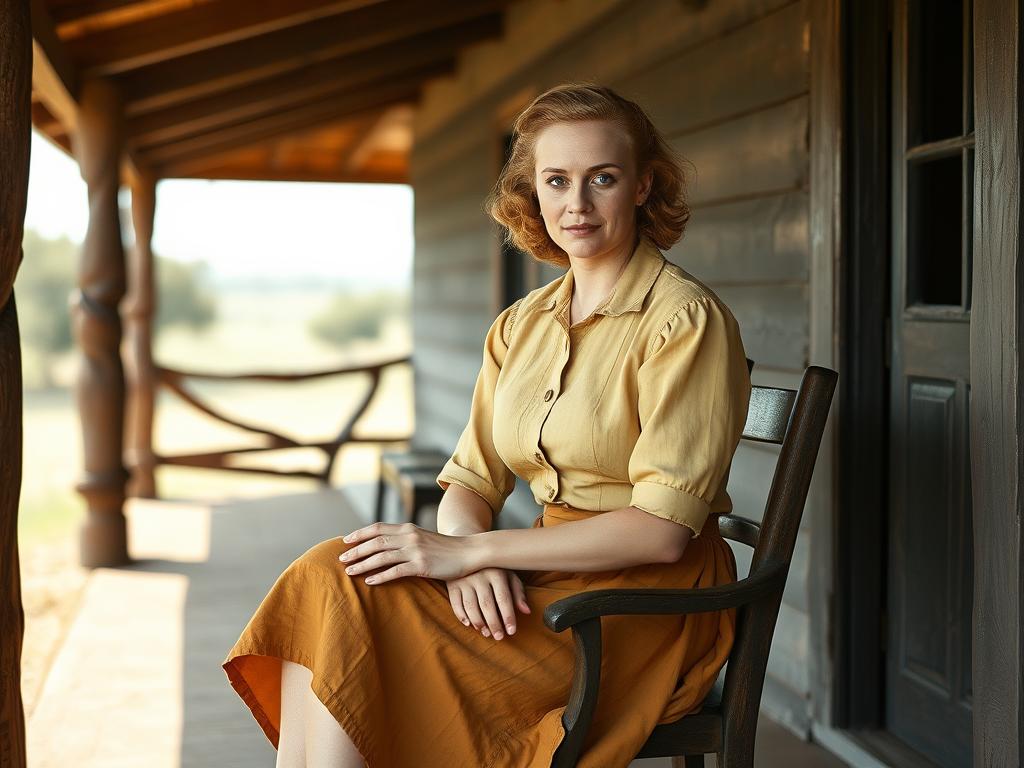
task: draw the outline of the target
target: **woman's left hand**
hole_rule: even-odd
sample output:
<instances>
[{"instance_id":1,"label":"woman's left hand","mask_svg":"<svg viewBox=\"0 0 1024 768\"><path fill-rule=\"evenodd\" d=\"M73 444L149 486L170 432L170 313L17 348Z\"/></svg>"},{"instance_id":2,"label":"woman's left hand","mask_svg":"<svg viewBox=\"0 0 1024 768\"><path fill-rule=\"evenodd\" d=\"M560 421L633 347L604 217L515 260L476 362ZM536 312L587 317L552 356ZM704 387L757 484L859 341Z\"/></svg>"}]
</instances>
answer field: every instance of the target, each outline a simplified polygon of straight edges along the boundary
<instances>
[{"instance_id":1,"label":"woman's left hand","mask_svg":"<svg viewBox=\"0 0 1024 768\"><path fill-rule=\"evenodd\" d=\"M338 558L346 565L346 572L353 576L387 566L391 567L366 579L367 583L378 584L408 576L414 576L444 580L457 579L480 568L473 561L473 551L469 536L451 536L424 529L412 523L393 524L377 522L356 530L344 537L343 541L354 545Z\"/></svg>"}]
</instances>

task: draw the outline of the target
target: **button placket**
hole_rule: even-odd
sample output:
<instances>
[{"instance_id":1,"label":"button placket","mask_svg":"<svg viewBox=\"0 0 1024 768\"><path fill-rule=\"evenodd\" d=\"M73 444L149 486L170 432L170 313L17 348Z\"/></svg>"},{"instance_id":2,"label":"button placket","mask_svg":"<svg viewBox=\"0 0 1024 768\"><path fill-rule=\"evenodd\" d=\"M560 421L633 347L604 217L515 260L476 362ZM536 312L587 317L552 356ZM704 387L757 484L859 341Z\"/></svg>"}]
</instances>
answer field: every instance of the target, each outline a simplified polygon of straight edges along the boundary
<instances>
[{"instance_id":1,"label":"button placket","mask_svg":"<svg viewBox=\"0 0 1024 768\"><path fill-rule=\"evenodd\" d=\"M547 388L542 397L543 401L548 404L547 412L545 413L538 431L538 437L537 444L540 445L540 434L557 397L554 388ZM567 329L563 346L563 355L558 371L559 390L562 377L570 356L570 339ZM546 496L549 501L553 500L557 495L557 489L558 481L557 472L551 471L552 480L545 484ZM546 464L542 453L538 449L535 453L535 458L542 464Z\"/></svg>"}]
</instances>

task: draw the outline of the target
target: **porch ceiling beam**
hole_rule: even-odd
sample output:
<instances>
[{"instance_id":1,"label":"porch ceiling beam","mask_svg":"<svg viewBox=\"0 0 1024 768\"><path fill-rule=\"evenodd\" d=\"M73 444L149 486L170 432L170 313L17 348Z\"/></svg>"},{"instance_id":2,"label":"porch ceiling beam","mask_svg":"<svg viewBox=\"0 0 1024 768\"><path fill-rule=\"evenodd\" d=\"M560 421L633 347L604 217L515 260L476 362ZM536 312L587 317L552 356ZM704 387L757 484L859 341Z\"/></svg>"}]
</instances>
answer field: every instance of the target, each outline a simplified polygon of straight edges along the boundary
<instances>
[{"instance_id":1,"label":"porch ceiling beam","mask_svg":"<svg viewBox=\"0 0 1024 768\"><path fill-rule=\"evenodd\" d=\"M344 173L357 173L377 148L381 145L392 130L406 128L411 134L412 126L412 119L408 109L403 108L389 109L377 117L365 132L352 143L350 150L343 155L339 162L339 168Z\"/></svg>"},{"instance_id":2,"label":"porch ceiling beam","mask_svg":"<svg viewBox=\"0 0 1024 768\"><path fill-rule=\"evenodd\" d=\"M251 168L202 159L164 166L161 168L164 178L187 178L272 181L347 183L408 183L408 176L403 172L388 173L376 172L346 172L342 170L327 170L300 168L291 169L286 167L278 169Z\"/></svg>"},{"instance_id":3,"label":"porch ceiling beam","mask_svg":"<svg viewBox=\"0 0 1024 768\"><path fill-rule=\"evenodd\" d=\"M49 0L49 10L52 18L57 25L122 12L135 6L154 5L162 0Z\"/></svg>"},{"instance_id":4,"label":"porch ceiling beam","mask_svg":"<svg viewBox=\"0 0 1024 768\"><path fill-rule=\"evenodd\" d=\"M469 42L500 34L501 15L493 14L434 33L426 34L341 58L314 64L299 71L279 76L220 95L207 97L133 118L128 123L129 142L134 146L142 147L165 143L271 112L279 111L370 82L382 81L434 64L453 61L459 49Z\"/></svg>"},{"instance_id":5,"label":"porch ceiling beam","mask_svg":"<svg viewBox=\"0 0 1024 768\"><path fill-rule=\"evenodd\" d=\"M257 119L218 129L178 142L153 148L141 154L146 162L158 167L187 160L224 153L276 136L302 131L331 121L396 104L415 100L424 82L429 79L451 71L451 64L433 65L403 79L371 84L340 94L334 98L317 100L296 109L270 114Z\"/></svg>"},{"instance_id":6,"label":"porch ceiling beam","mask_svg":"<svg viewBox=\"0 0 1024 768\"><path fill-rule=\"evenodd\" d=\"M382 123L386 120L386 116L392 113L392 110L384 110L372 115L368 115L366 120L361 121L355 134L349 145L339 156L337 166L342 172L351 173L358 169L359 163L355 160L365 158L365 152L361 149L366 146L368 140L377 133Z\"/></svg>"},{"instance_id":7,"label":"porch ceiling beam","mask_svg":"<svg viewBox=\"0 0 1024 768\"><path fill-rule=\"evenodd\" d=\"M340 17L359 8L381 3L383 0L263 0L256 2L237 0L206 3L152 16L73 39L66 43L69 52L85 74L107 76L206 50L215 47L309 23L321 22L330 17Z\"/></svg>"},{"instance_id":8,"label":"porch ceiling beam","mask_svg":"<svg viewBox=\"0 0 1024 768\"><path fill-rule=\"evenodd\" d=\"M34 97L63 127L64 132L69 133L76 129L78 120L78 110L79 74L54 29L53 23L43 0L31 0L31 11L33 63L32 68L32 88Z\"/></svg>"},{"instance_id":9,"label":"porch ceiling beam","mask_svg":"<svg viewBox=\"0 0 1024 768\"><path fill-rule=\"evenodd\" d=\"M470 2L428 4L423 0L394 0L388 3L361 8L343 15L232 43L124 73L117 78L127 101L127 114L131 117L182 102L241 87L256 81L296 70L314 63L370 49L494 13L508 4L509 0L478 0Z\"/></svg>"}]
</instances>

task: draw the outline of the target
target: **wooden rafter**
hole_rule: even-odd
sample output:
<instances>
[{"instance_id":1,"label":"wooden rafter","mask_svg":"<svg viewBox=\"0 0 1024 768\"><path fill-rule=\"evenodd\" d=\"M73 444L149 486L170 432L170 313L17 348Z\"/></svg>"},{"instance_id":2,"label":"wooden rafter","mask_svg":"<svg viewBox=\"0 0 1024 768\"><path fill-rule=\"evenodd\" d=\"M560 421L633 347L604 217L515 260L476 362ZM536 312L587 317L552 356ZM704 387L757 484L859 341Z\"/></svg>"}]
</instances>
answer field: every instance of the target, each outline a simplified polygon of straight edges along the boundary
<instances>
[{"instance_id":1,"label":"wooden rafter","mask_svg":"<svg viewBox=\"0 0 1024 768\"><path fill-rule=\"evenodd\" d=\"M77 98L79 87L79 74L55 32L52 21L42 0L31 0L31 15L33 42L32 89L35 100L44 105L48 113L62 125L65 133L73 131L77 124Z\"/></svg>"},{"instance_id":2,"label":"wooden rafter","mask_svg":"<svg viewBox=\"0 0 1024 768\"><path fill-rule=\"evenodd\" d=\"M218 129L178 142L148 150L143 156L150 164L161 165L223 153L260 140L306 129L325 122L394 104L414 100L425 80L450 72L450 64L430 66L400 80L390 79L385 82L376 82L343 93L334 98L318 100L287 112L276 112L258 119Z\"/></svg>"},{"instance_id":3,"label":"wooden rafter","mask_svg":"<svg viewBox=\"0 0 1024 768\"><path fill-rule=\"evenodd\" d=\"M77 23L124 24L125 20L163 12L168 8L190 4L193 0L48 0L49 13L58 27L71 25Z\"/></svg>"},{"instance_id":4,"label":"wooden rafter","mask_svg":"<svg viewBox=\"0 0 1024 768\"><path fill-rule=\"evenodd\" d=\"M107 76L206 50L218 46L346 14L360 8L376 4L383 0L263 0L255 2L233 0L228 2L204 3L168 13L151 16L134 22L77 38L67 42L68 49L85 74Z\"/></svg>"},{"instance_id":5,"label":"wooden rafter","mask_svg":"<svg viewBox=\"0 0 1024 768\"><path fill-rule=\"evenodd\" d=\"M397 130L406 130L411 136L412 126L412 116L409 108L397 107L387 110L374 120L368 129L357 140L353 141L350 148L339 161L339 168L344 173L358 173L367 160L380 145L387 142L391 133Z\"/></svg>"},{"instance_id":6,"label":"wooden rafter","mask_svg":"<svg viewBox=\"0 0 1024 768\"><path fill-rule=\"evenodd\" d=\"M126 102L127 113L130 117L171 105L244 86L255 81L294 71L313 63L363 51L493 13L507 4L510 0L480 0L463 3L442 3L430 6L430 12L425 14L423 0L394 0L388 3L370 6L339 16L240 41L127 72L117 78Z\"/></svg>"},{"instance_id":7,"label":"wooden rafter","mask_svg":"<svg viewBox=\"0 0 1024 768\"><path fill-rule=\"evenodd\" d=\"M129 141L133 146L144 147L168 142L261 115L287 109L371 82L403 77L405 73L435 64L452 63L460 47L472 41L499 34L501 26L500 15L489 15L439 31L341 58L315 64L302 70L263 81L220 95L208 97L134 118L128 124Z\"/></svg>"}]
</instances>

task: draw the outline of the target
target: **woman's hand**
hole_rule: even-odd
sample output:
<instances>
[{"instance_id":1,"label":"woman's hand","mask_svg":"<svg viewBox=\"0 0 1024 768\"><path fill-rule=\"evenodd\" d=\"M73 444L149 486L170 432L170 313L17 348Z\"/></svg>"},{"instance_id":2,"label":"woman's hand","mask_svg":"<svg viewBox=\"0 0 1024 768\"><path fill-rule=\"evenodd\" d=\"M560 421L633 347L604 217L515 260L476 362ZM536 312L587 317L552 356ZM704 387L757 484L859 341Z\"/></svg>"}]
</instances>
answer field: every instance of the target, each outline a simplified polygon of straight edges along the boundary
<instances>
[{"instance_id":1,"label":"woman's hand","mask_svg":"<svg viewBox=\"0 0 1024 768\"><path fill-rule=\"evenodd\" d=\"M511 636L516 630L515 606L525 613L530 613L523 584L519 576L515 571L494 567L487 567L460 578L447 581L450 602L457 618L467 626L471 624L485 636L491 636L500 641L506 632Z\"/></svg>"},{"instance_id":2,"label":"woman's hand","mask_svg":"<svg viewBox=\"0 0 1024 768\"><path fill-rule=\"evenodd\" d=\"M338 558L346 564L346 573L354 575L386 566L391 567L364 580L369 584L379 584L407 576L414 576L446 580L459 578L479 568L470 537L445 535L419 527L412 523L393 524L377 522L356 530L344 537L343 541L356 544Z\"/></svg>"}]
</instances>

